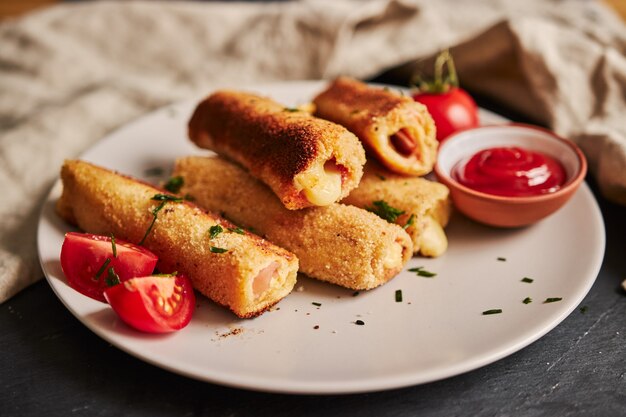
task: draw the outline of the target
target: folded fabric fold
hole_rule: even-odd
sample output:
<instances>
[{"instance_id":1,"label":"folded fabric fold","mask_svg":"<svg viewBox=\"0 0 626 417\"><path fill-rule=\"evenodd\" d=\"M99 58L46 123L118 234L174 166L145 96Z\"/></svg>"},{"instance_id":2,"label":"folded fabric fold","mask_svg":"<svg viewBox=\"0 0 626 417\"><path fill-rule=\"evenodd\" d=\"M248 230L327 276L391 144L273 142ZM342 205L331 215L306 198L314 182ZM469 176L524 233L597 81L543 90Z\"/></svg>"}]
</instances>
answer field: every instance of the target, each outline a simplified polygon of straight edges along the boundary
<instances>
[{"instance_id":1,"label":"folded fabric fold","mask_svg":"<svg viewBox=\"0 0 626 417\"><path fill-rule=\"evenodd\" d=\"M65 158L74 158L108 132L153 109L178 100L200 97L216 86L244 88L247 83L327 78L343 75L366 79L397 66L395 82L402 83L429 58L444 48L452 48L463 85L554 129L582 146L605 196L626 205L626 125L618 119L626 112L626 27L604 5L594 1L490 0L479 2L467 0L377 0L371 1L335 0L278 3L112 2L66 3L0 24L0 186L4 191L4 204L0 206L0 303L41 277L36 254L36 227L40 205Z\"/></svg>"}]
</instances>

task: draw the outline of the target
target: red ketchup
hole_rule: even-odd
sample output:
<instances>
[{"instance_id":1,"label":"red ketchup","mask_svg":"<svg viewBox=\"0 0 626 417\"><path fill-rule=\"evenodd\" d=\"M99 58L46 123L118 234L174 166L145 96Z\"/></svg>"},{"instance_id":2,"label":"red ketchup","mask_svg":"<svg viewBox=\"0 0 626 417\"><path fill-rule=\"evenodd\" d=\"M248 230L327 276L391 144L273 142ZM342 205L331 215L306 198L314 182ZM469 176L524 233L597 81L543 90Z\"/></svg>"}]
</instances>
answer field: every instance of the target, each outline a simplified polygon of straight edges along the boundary
<instances>
[{"instance_id":1,"label":"red ketchup","mask_svg":"<svg viewBox=\"0 0 626 417\"><path fill-rule=\"evenodd\" d=\"M479 151L468 159L463 160L456 164L452 171L452 175L455 180L467 187L481 192L500 196L523 197L546 194L557 191L565 183L565 171L562 165L550 156L537 152L517 147L496 147Z\"/></svg>"}]
</instances>

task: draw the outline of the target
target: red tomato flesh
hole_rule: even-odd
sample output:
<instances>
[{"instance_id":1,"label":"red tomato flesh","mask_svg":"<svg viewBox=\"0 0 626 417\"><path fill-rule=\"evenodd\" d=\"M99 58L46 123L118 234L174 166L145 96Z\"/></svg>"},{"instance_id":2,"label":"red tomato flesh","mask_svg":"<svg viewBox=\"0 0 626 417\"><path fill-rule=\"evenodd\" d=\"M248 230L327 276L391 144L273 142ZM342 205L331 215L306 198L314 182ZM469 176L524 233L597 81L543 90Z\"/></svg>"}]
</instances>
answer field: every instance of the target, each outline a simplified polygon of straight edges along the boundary
<instances>
[{"instance_id":1,"label":"red tomato flesh","mask_svg":"<svg viewBox=\"0 0 626 417\"><path fill-rule=\"evenodd\" d=\"M61 251L61 266L70 286L83 294L100 301L105 302L103 292L107 287L106 282L109 268L112 268L122 281L137 277L152 275L157 262L157 256L145 248L115 238L116 256L113 256L113 248L110 237L83 233L69 232L65 236ZM103 267L107 259L111 259L104 269Z\"/></svg>"},{"instance_id":2,"label":"red tomato flesh","mask_svg":"<svg viewBox=\"0 0 626 417\"><path fill-rule=\"evenodd\" d=\"M458 87L454 87L444 93L418 93L412 96L414 100L425 105L433 118L437 131L436 138L441 141L456 131L478 126L479 124L477 105L470 95L465 91Z\"/></svg>"},{"instance_id":3,"label":"red tomato flesh","mask_svg":"<svg viewBox=\"0 0 626 417\"><path fill-rule=\"evenodd\" d=\"M138 330L149 333L166 333L181 329L187 325L191 319L195 306L195 297L190 280L183 275L174 277L152 276L130 279L118 285L108 288L104 293L106 299L114 310L125 323Z\"/></svg>"}]
</instances>

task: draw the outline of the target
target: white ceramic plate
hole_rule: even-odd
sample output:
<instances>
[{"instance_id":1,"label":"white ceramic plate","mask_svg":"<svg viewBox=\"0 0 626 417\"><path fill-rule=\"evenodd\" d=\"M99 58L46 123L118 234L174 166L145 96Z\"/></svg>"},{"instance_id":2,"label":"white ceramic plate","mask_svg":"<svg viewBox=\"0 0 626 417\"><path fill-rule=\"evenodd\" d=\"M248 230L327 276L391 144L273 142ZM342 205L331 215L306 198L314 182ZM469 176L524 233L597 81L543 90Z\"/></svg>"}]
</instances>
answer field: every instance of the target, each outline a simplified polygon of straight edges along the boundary
<instances>
[{"instance_id":1,"label":"white ceramic plate","mask_svg":"<svg viewBox=\"0 0 626 417\"><path fill-rule=\"evenodd\" d=\"M57 182L43 208L38 231L38 248L43 269L53 290L72 313L91 330L115 346L143 360L174 372L209 382L264 391L299 393L351 393L395 388L428 382L452 376L489 364L526 346L551 330L572 312L590 289L600 268L605 244L603 221L598 206L585 183L569 203L553 216L533 226L517 230L498 230L482 226L456 215L448 228L449 251L438 259L413 258L406 268L422 266L438 275L428 279L405 271L383 287L354 296L353 292L306 278L300 278L295 291L278 304L277 308L255 319L241 320L199 295L199 306L189 326L180 332L163 336L146 335L132 330L122 323L107 305L83 296L68 286L60 268L59 255L64 233L71 229L55 216L53 207L61 188ZM153 182L166 178L175 158L182 155L208 153L194 147L186 138L186 123L196 102L192 101L159 110L128 125L105 138L81 157L86 160ZM307 101L324 86L318 82L296 82L249 88L270 95L287 105L296 105ZM167 170L161 177L146 176L146 172L156 166ZM503 119L483 111L482 118L490 123ZM482 315L483 310L503 309L500 315ZM563 297L561 302L543 304L547 297ZM402 291L403 302L395 302L396 289ZM520 280L529 276L535 280L531 285ZM525 297L532 297L533 303L523 304ZM355 320L362 320L366 325L356 325Z\"/></svg>"}]
</instances>

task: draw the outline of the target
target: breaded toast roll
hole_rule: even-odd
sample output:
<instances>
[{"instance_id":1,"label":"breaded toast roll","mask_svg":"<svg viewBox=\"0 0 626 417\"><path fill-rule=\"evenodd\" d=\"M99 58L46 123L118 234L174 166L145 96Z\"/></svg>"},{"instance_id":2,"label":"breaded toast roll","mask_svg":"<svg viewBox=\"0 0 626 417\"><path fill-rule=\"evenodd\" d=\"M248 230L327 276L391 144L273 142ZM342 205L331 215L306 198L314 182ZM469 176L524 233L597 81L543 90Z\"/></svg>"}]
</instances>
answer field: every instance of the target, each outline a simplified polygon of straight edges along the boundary
<instances>
[{"instance_id":1,"label":"breaded toast roll","mask_svg":"<svg viewBox=\"0 0 626 417\"><path fill-rule=\"evenodd\" d=\"M447 225L451 211L451 205L448 188L442 184L422 178L406 177L391 173L371 160L366 165L364 175L358 187L349 194L342 202L373 211L405 228L412 239L414 252L425 256L436 257L444 253L448 245L447 238L443 228Z\"/></svg>"},{"instance_id":2,"label":"breaded toast roll","mask_svg":"<svg viewBox=\"0 0 626 417\"><path fill-rule=\"evenodd\" d=\"M331 122L316 118L307 112L288 108L267 98L241 92L229 91L218 91L207 98L198 105L189 123L189 137L198 146L212 150L238 163L270 187L280 199L286 208L293 210L311 206L325 206L340 200L356 187L362 175L362 168L365 163L365 151L357 138L343 127Z\"/></svg>"},{"instance_id":3,"label":"breaded toast roll","mask_svg":"<svg viewBox=\"0 0 626 417\"><path fill-rule=\"evenodd\" d=\"M234 232L233 224L217 216L208 214L193 204L179 199L165 198L162 190L94 165L80 161L66 161L61 170L63 193L57 204L57 212L62 218L89 233L109 234L134 243L141 243L159 257L158 267L163 273L176 271L186 274L191 280L195 289L217 303L226 306L241 318L253 317L260 314L291 292L296 280L298 261L295 255L257 236L247 233L241 234Z\"/></svg>"},{"instance_id":4,"label":"breaded toast roll","mask_svg":"<svg viewBox=\"0 0 626 417\"><path fill-rule=\"evenodd\" d=\"M243 226L251 227L271 241L295 253L300 261L300 271L311 277L355 290L370 289L385 283L399 273L412 254L412 241L401 227L388 223L374 214L352 206L337 204L321 207L313 207L295 211L286 210L269 188L249 175L239 167L219 157L188 157L177 160L173 175L184 177L184 185L181 192L191 194L200 206L210 210L221 211L226 217Z\"/></svg>"},{"instance_id":5,"label":"breaded toast roll","mask_svg":"<svg viewBox=\"0 0 626 417\"><path fill-rule=\"evenodd\" d=\"M350 78L340 77L330 84L328 88L314 99L317 116L341 124L357 135L366 147L385 167L394 172L407 175L420 176L429 173L435 164L438 145L434 121L424 105L413 100L386 89L374 87Z\"/></svg>"}]
</instances>

